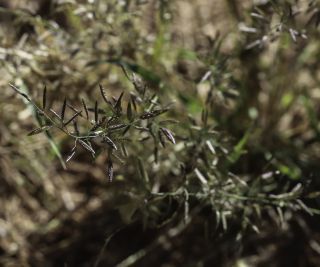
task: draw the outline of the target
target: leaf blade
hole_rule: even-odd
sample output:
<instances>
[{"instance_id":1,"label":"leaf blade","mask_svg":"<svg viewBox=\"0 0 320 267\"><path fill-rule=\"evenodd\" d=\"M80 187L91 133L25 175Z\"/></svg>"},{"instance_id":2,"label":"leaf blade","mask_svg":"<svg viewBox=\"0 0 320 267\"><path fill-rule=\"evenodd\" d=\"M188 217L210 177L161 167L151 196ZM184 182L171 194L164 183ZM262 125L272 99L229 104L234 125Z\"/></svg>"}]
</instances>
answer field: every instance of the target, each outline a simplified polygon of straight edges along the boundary
<instances>
[{"instance_id":1,"label":"leaf blade","mask_svg":"<svg viewBox=\"0 0 320 267\"><path fill-rule=\"evenodd\" d=\"M52 128L52 125L47 125L40 127L33 130L28 133L27 136L31 136L36 135L45 131L50 130L48 129Z\"/></svg>"}]
</instances>

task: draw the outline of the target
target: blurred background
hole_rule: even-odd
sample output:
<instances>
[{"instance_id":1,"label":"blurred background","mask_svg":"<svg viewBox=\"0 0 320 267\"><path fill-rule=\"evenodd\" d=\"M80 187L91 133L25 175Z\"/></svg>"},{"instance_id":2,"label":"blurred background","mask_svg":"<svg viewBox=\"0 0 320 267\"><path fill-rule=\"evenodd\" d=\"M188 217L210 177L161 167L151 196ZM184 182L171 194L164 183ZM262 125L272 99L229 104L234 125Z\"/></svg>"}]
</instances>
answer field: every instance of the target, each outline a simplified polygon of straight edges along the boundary
<instances>
[{"instance_id":1,"label":"blurred background","mask_svg":"<svg viewBox=\"0 0 320 267\"><path fill-rule=\"evenodd\" d=\"M298 1L170 0L65 0L13 1L0 0L0 7L0 241L0 266L122 266L239 266L320 266L320 239L318 217L320 134L319 122L320 104L320 45L319 41L320 5L318 1ZM36 115L31 105L9 87L10 82L40 104L45 85L49 106L58 111L66 96L70 104L81 109L81 99L85 99L89 108L93 108L96 99L100 102L99 84L103 85L108 95L119 96L122 91L131 92L134 88L119 65L136 74L147 84L150 91L160 96L165 103L174 103L169 116L180 121L181 127L175 126L177 145L162 152L158 166L152 163L152 149L147 146L132 146L133 155L123 164L115 163L115 181L108 183L106 168L106 156L102 153L95 160L83 149L64 167L65 161L73 146L73 140L57 130L49 136L45 134L27 136L28 132L38 127ZM223 164L218 175L239 178L266 195L278 193L279 206L270 209L269 204L258 204L239 200L242 204L224 214L231 217L227 225L215 225L219 212L202 200L190 200L190 207L185 198L165 197L146 203L136 176L136 154L142 158L155 187L176 192L182 182L178 173L178 162L183 161L192 168L192 151L178 154L194 119L197 128L204 115L204 106L209 110L209 120L219 135L213 142L220 152ZM182 222L187 202L191 219L190 223Z\"/></svg>"}]
</instances>

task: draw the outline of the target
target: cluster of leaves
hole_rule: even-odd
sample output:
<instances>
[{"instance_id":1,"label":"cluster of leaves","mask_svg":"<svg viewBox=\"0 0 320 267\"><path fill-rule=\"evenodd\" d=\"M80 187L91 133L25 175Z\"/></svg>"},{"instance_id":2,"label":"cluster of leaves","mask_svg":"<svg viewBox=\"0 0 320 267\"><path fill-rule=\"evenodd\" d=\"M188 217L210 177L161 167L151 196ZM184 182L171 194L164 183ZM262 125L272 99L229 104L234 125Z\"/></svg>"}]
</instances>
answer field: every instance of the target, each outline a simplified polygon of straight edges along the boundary
<instances>
[{"instance_id":1,"label":"cluster of leaves","mask_svg":"<svg viewBox=\"0 0 320 267\"><path fill-rule=\"evenodd\" d=\"M203 109L200 123L190 115L185 129L182 125L182 136L177 136L180 141L170 156L170 163L168 171L161 173L161 188L171 190L165 191L151 189L160 181L149 178L148 169L141 160L140 155L135 155L135 150L132 156L138 158L138 169L146 190L142 197L144 199L148 198L151 206L156 207L163 204L164 199L168 198L177 200L183 211L183 219L188 222L191 202L192 209L210 206L218 226L221 222L223 229L227 231L227 218L243 213L243 221L244 227L250 226L258 232L258 227L249 220L254 212L261 218L262 211L267 207L275 207L283 222L283 213L282 209L305 210L311 214L315 211L307 207L300 199L302 192L300 183L288 190L289 183L284 187L279 187L276 180L280 173L272 170L257 177L240 176L230 172L230 167L237 162L244 152L244 148L249 136L248 131L235 147L230 147L230 143L226 138L225 134L221 134L210 117L208 109ZM66 159L66 163L75 156L79 145L85 149L94 157L103 151L107 151L107 173L109 181L113 180L113 161L124 164L128 155L128 144L140 143L152 139L154 155L154 164L165 165L165 159L158 163L159 146L166 147L166 141L176 145L176 140L172 131L166 128L167 124L177 123L172 119L164 119L161 115L169 110L169 105L163 106L156 94L150 94L145 85L133 72L131 78L127 71L123 68L124 73L134 86L135 90L126 100L123 92L116 98L107 96L103 87L99 85L101 98L104 102L105 108L96 101L93 107L88 107L83 98L81 110L68 103L67 98L63 102L59 113L47 106L47 91L45 86L41 105L33 101L29 96L13 85L10 86L33 106L39 118L40 127L31 131L28 135L33 135L57 129L73 139L74 145L70 154ZM152 210L147 210L147 215L151 221L158 220L156 214L151 215ZM134 209L140 208L138 204ZM169 179L169 184L164 185ZM148 155L141 155L148 158Z\"/></svg>"},{"instance_id":2,"label":"cluster of leaves","mask_svg":"<svg viewBox=\"0 0 320 267\"><path fill-rule=\"evenodd\" d=\"M307 39L306 28L318 27L319 23L319 13L316 1L305 1L308 3L302 3L298 1L294 4L286 1L269 1L271 2L262 7L255 6L250 14L252 26L247 26L243 23L239 23L239 30L256 36L249 39L253 40L246 45L246 49L251 49L257 46L261 49L268 44L277 40L284 35L289 35L294 43L297 43L298 39ZM301 21L301 15L302 15L308 18ZM255 39L258 34L259 38ZM301 23L298 23L299 19Z\"/></svg>"},{"instance_id":3,"label":"cluster of leaves","mask_svg":"<svg viewBox=\"0 0 320 267\"><path fill-rule=\"evenodd\" d=\"M160 115L169 111L169 105L164 107L160 102L158 97L146 90L146 86L140 81L134 73L131 78L123 67L123 71L134 86L135 92L131 92L127 100L124 100L124 91L117 98L113 97L109 98L106 94L105 90L102 85L99 85L101 96L107 108L100 107L97 100L93 107L88 107L84 99L82 99L82 109L80 110L68 103L66 97L62 104L60 112L57 112L53 109L47 106L47 90L45 86L43 93L42 106L36 103L28 95L12 84L9 85L28 102L34 109L37 115L40 126L29 133L29 136L38 134L44 132L49 133L52 129L57 129L74 139L74 145L69 156L65 159L66 163L76 155L78 144L90 152L94 158L96 154L96 147L107 151L108 155L107 166L107 172L110 183L113 179L113 161L116 160L124 164L124 158L128 157L127 144L133 141L132 137L139 137L139 142L143 142L150 138L153 138L155 162L158 157L159 142L164 148L167 140L175 145L175 139L173 133L165 125L176 122L175 121L158 118ZM84 123L78 120L83 119L90 128L84 128ZM68 111L73 113L67 118Z\"/></svg>"}]
</instances>

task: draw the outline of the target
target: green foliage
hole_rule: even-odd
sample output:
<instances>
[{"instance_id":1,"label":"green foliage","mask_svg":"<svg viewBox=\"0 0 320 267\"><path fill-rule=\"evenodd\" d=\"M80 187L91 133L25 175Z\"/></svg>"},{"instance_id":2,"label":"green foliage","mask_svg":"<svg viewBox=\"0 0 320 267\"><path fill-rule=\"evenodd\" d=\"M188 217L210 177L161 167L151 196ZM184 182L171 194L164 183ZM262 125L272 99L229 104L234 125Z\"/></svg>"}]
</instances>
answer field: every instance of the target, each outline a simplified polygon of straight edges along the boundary
<instances>
[{"instance_id":1,"label":"green foliage","mask_svg":"<svg viewBox=\"0 0 320 267\"><path fill-rule=\"evenodd\" d=\"M203 48L184 47L170 27L174 1L159 1L158 6L147 9L143 1L97 1L57 4L56 10L66 17L67 25L56 25L54 21L13 12L16 23L32 25L33 33L23 39L23 35L14 49L6 52L12 58L1 64L11 71L11 86L33 110L34 118L38 124L27 136L45 134L63 167L83 157L91 164L90 156L98 162L102 158L107 192L114 195L112 202L126 224L138 221L148 229L191 223L197 218L206 223L214 221L214 231L229 232L229 225L237 224L237 238L241 238L248 228L258 233L266 216L284 225L290 216L303 211L311 215L319 213L317 203L310 200L309 195L316 196L318 191L313 173L319 157L315 153L319 139L319 105L310 95L318 93L319 82L314 70L318 63L314 58L319 54L319 45L315 37L319 27L319 14L317 1L263 1L243 11L236 31L204 37ZM154 33L149 27L143 12L154 12ZM71 150L66 153L60 152L61 148ZM236 40L231 38L232 34L237 34ZM46 84L40 96L42 85ZM11 36L14 44L16 36Z\"/></svg>"}]
</instances>

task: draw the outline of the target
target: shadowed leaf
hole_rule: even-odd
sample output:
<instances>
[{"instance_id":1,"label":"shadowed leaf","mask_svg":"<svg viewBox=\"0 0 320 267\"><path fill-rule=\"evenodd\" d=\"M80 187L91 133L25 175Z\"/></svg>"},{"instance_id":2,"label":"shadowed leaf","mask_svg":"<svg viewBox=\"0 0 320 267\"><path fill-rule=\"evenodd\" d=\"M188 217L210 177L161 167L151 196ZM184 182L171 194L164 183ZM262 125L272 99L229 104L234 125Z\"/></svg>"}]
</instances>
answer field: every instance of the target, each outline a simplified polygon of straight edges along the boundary
<instances>
[{"instance_id":1,"label":"shadowed leaf","mask_svg":"<svg viewBox=\"0 0 320 267\"><path fill-rule=\"evenodd\" d=\"M124 92L122 92L116 102L114 106L114 110L115 109L117 113L120 113L122 110L121 106L122 98L124 94Z\"/></svg>"},{"instance_id":2,"label":"shadowed leaf","mask_svg":"<svg viewBox=\"0 0 320 267\"><path fill-rule=\"evenodd\" d=\"M107 169L108 179L110 183L111 181L112 183L114 174L113 169L113 164L111 160L109 159L107 163Z\"/></svg>"},{"instance_id":3,"label":"shadowed leaf","mask_svg":"<svg viewBox=\"0 0 320 267\"><path fill-rule=\"evenodd\" d=\"M66 107L67 101L67 99L65 98L62 106L61 113L60 117L62 122L64 121Z\"/></svg>"},{"instance_id":4,"label":"shadowed leaf","mask_svg":"<svg viewBox=\"0 0 320 267\"><path fill-rule=\"evenodd\" d=\"M130 122L133 120L133 115L132 108L130 100L128 103L127 110L127 117Z\"/></svg>"},{"instance_id":5,"label":"shadowed leaf","mask_svg":"<svg viewBox=\"0 0 320 267\"><path fill-rule=\"evenodd\" d=\"M99 102L95 101L94 116L95 114L95 123L98 123L98 103Z\"/></svg>"},{"instance_id":6,"label":"shadowed leaf","mask_svg":"<svg viewBox=\"0 0 320 267\"><path fill-rule=\"evenodd\" d=\"M42 106L44 110L46 108L47 96L47 88L45 85L43 93Z\"/></svg>"}]
</instances>

